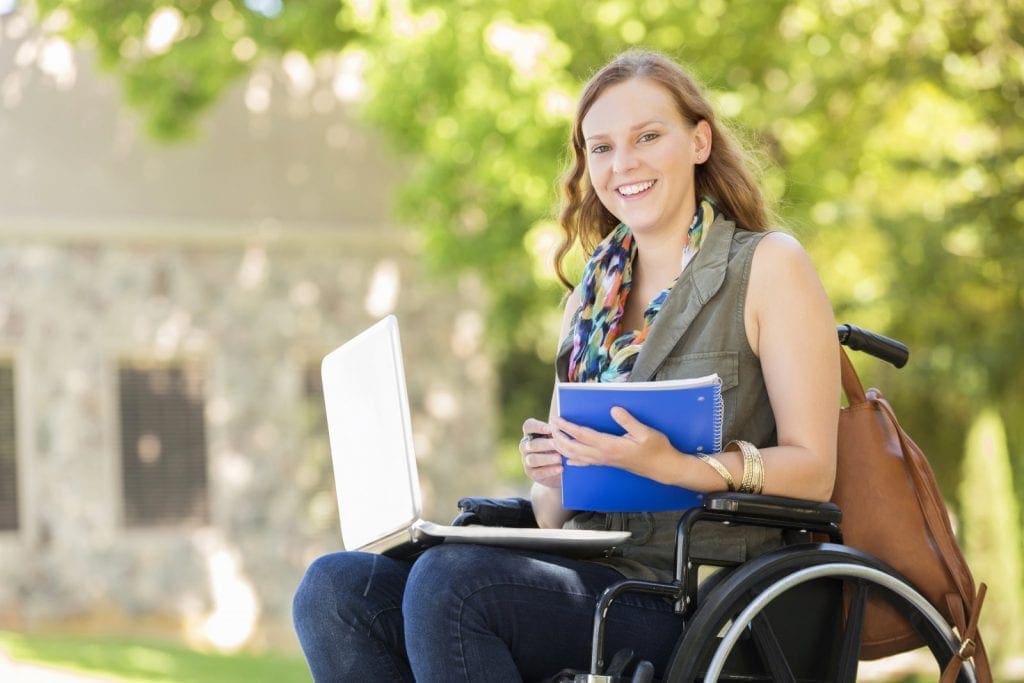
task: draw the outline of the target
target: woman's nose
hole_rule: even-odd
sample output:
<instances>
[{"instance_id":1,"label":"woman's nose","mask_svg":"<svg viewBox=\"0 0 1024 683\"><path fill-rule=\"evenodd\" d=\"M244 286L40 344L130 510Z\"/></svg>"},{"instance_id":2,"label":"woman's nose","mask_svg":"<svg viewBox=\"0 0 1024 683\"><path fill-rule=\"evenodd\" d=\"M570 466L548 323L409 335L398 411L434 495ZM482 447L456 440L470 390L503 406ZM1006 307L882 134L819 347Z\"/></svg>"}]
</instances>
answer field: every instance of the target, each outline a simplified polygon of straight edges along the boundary
<instances>
[{"instance_id":1,"label":"woman's nose","mask_svg":"<svg viewBox=\"0 0 1024 683\"><path fill-rule=\"evenodd\" d=\"M635 168L638 164L637 157L634 150L624 146L620 146L614 150L613 167L613 172L618 173L622 173L627 172Z\"/></svg>"}]
</instances>

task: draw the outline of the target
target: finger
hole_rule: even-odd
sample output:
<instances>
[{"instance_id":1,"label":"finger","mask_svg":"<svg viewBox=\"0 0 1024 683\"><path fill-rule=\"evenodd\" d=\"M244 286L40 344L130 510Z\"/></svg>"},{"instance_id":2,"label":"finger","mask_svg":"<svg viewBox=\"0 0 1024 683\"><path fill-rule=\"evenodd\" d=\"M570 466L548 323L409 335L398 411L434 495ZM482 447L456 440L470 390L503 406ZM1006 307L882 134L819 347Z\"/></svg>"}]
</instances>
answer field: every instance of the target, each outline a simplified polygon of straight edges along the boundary
<instances>
[{"instance_id":1,"label":"finger","mask_svg":"<svg viewBox=\"0 0 1024 683\"><path fill-rule=\"evenodd\" d=\"M536 448L536 440L531 442L525 442L520 444L520 451L523 464L524 467L531 467L542 466L561 462L561 456L559 452L552 447L548 447Z\"/></svg>"},{"instance_id":2,"label":"finger","mask_svg":"<svg viewBox=\"0 0 1024 683\"><path fill-rule=\"evenodd\" d=\"M546 452L555 450L553 435L549 434L544 436L530 435L525 436L520 440L520 445L530 452Z\"/></svg>"},{"instance_id":3,"label":"finger","mask_svg":"<svg viewBox=\"0 0 1024 683\"><path fill-rule=\"evenodd\" d=\"M532 466L527 468L529 474L533 478L548 476L553 472L557 471L560 472L563 466L561 459L559 461L554 463L549 463L539 466Z\"/></svg>"},{"instance_id":4,"label":"finger","mask_svg":"<svg viewBox=\"0 0 1024 683\"><path fill-rule=\"evenodd\" d=\"M560 479L563 471L563 466L559 464L535 468L531 468L527 474L532 480L547 486L555 486Z\"/></svg>"},{"instance_id":5,"label":"finger","mask_svg":"<svg viewBox=\"0 0 1024 683\"><path fill-rule=\"evenodd\" d=\"M568 421L561 418L555 418L553 424L560 431L572 437L575 441L584 443L591 445L600 443L604 440L615 437Z\"/></svg>"},{"instance_id":6,"label":"finger","mask_svg":"<svg viewBox=\"0 0 1024 683\"><path fill-rule=\"evenodd\" d=\"M530 468L534 468L548 466L555 464L561 465L561 456L555 452L535 452L524 455L524 464Z\"/></svg>"},{"instance_id":7,"label":"finger","mask_svg":"<svg viewBox=\"0 0 1024 683\"><path fill-rule=\"evenodd\" d=\"M558 431L552 434L551 440L555 451L562 455L566 455L567 452L573 448L575 441L563 432Z\"/></svg>"},{"instance_id":8,"label":"finger","mask_svg":"<svg viewBox=\"0 0 1024 683\"><path fill-rule=\"evenodd\" d=\"M600 455L600 451L596 448L580 440L574 440L563 434L556 432L553 436L558 453L564 456L572 462L568 463L575 466L587 464L593 464L602 462Z\"/></svg>"},{"instance_id":9,"label":"finger","mask_svg":"<svg viewBox=\"0 0 1024 683\"><path fill-rule=\"evenodd\" d=\"M525 420L522 426L522 428L524 435L539 434L550 435L552 431L551 425L541 420L532 417Z\"/></svg>"},{"instance_id":10,"label":"finger","mask_svg":"<svg viewBox=\"0 0 1024 683\"><path fill-rule=\"evenodd\" d=\"M627 434L634 436L641 436L646 434L651 429L638 420L622 407L615 406L611 410L610 415L614 421L626 430Z\"/></svg>"}]
</instances>

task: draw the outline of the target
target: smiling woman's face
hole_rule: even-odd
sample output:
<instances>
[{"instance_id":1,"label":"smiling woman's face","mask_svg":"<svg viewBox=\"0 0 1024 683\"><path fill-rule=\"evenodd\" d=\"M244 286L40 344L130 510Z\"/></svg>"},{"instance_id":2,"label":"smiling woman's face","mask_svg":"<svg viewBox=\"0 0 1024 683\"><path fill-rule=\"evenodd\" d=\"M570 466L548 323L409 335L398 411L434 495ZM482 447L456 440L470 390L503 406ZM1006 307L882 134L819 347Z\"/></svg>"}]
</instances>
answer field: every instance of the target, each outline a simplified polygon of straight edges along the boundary
<instances>
[{"instance_id":1,"label":"smiling woman's face","mask_svg":"<svg viewBox=\"0 0 1024 683\"><path fill-rule=\"evenodd\" d=\"M635 78L611 86L598 97L582 120L582 131L585 142L588 175L600 201L619 220L628 225L636 235L679 230L686 232L695 212L694 165L707 158L711 142L707 124L692 126L682 118L670 93L659 84L642 78Z\"/></svg>"}]
</instances>

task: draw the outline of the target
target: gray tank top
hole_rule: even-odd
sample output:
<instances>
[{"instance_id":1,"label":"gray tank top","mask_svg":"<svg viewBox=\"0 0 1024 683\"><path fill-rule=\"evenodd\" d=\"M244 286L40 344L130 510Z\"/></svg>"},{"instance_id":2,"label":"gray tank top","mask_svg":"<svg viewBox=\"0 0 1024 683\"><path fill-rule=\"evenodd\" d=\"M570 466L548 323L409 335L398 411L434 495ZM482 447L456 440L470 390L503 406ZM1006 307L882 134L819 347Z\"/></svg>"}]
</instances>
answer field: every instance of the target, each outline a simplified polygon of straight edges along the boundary
<instances>
[{"instance_id":1,"label":"gray tank top","mask_svg":"<svg viewBox=\"0 0 1024 683\"><path fill-rule=\"evenodd\" d=\"M757 244L765 234L736 229L734 223L719 217L712 225L700 251L682 273L659 311L630 375L629 381L688 378L717 373L722 379L724 409L723 444L734 439L747 440L762 448L776 445L776 430L760 364L748 343L744 324L744 310L753 254ZM633 537L612 557L594 560L612 566L628 577L661 581L672 580L676 527L681 511L650 513L578 513L566 523L564 528L629 530ZM695 528L691 546L693 556L739 562L781 545L780 531L702 523ZM571 336L562 341L556 364L558 378L566 380Z\"/></svg>"}]
</instances>

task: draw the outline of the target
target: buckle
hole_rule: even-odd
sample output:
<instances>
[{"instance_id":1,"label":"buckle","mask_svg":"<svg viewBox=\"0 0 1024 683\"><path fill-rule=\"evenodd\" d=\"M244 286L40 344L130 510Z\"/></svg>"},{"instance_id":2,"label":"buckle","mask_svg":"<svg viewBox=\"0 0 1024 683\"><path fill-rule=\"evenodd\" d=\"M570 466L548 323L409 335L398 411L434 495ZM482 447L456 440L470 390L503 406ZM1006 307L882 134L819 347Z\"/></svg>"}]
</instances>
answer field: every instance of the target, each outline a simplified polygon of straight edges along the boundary
<instances>
[{"instance_id":1,"label":"buckle","mask_svg":"<svg viewBox=\"0 0 1024 683\"><path fill-rule=\"evenodd\" d=\"M975 642L970 638L966 638L962 642L957 652L957 657L964 661L974 656L976 646Z\"/></svg>"}]
</instances>

